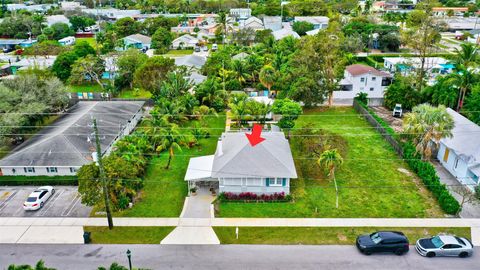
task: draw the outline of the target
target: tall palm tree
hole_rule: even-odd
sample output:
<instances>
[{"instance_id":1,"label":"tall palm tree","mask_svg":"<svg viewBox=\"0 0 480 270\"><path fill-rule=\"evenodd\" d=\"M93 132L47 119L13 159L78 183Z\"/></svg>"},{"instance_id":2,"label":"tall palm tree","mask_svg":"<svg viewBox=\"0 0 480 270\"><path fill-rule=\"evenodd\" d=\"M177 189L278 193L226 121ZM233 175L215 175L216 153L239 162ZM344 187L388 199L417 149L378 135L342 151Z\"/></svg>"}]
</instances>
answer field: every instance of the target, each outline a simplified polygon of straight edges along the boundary
<instances>
[{"instance_id":1,"label":"tall palm tree","mask_svg":"<svg viewBox=\"0 0 480 270\"><path fill-rule=\"evenodd\" d=\"M271 88L273 85L275 81L276 77L276 70L270 65L265 65L261 70L259 75L259 79L262 84L268 89L269 93L270 93Z\"/></svg>"},{"instance_id":2,"label":"tall palm tree","mask_svg":"<svg viewBox=\"0 0 480 270\"><path fill-rule=\"evenodd\" d=\"M460 65L465 67L468 68L472 67L478 63L476 62L480 59L478 47L472 44L468 43L462 43L460 49L456 48L455 51L455 56L454 61L456 65Z\"/></svg>"},{"instance_id":3,"label":"tall palm tree","mask_svg":"<svg viewBox=\"0 0 480 270\"><path fill-rule=\"evenodd\" d=\"M158 107L157 107L150 111L151 118L146 118L145 121L147 125L145 129L145 134L149 137L149 141L151 142L153 150L156 150L162 139L160 132L167 124L168 126L168 121L166 120L158 109Z\"/></svg>"},{"instance_id":4,"label":"tall palm tree","mask_svg":"<svg viewBox=\"0 0 480 270\"><path fill-rule=\"evenodd\" d=\"M157 152L164 151L162 150L167 150L169 154L168 162L165 168L165 169L169 169L175 150L176 149L180 151L182 150L181 145L184 141L184 136L180 133L177 125L173 124L172 124L167 127L163 129L162 130L160 134L163 137L161 143L157 148Z\"/></svg>"},{"instance_id":5,"label":"tall palm tree","mask_svg":"<svg viewBox=\"0 0 480 270\"><path fill-rule=\"evenodd\" d=\"M234 75L236 79L241 83L239 84L243 86L247 80L250 76L250 75L247 70L246 65L239 60L234 60L232 63L232 70L233 70L235 74Z\"/></svg>"},{"instance_id":6,"label":"tall palm tree","mask_svg":"<svg viewBox=\"0 0 480 270\"><path fill-rule=\"evenodd\" d=\"M442 105L435 107L428 104L421 104L413 108L411 113L406 113L403 122L403 129L405 134L410 136L416 146L416 153L421 153L423 160L428 160L431 156L434 146L439 144L440 140L443 138L451 137L454 126L454 122L452 116L446 111L446 107Z\"/></svg>"},{"instance_id":7,"label":"tall palm tree","mask_svg":"<svg viewBox=\"0 0 480 270\"><path fill-rule=\"evenodd\" d=\"M218 15L216 20L217 22L220 26L219 26L223 35L223 44L225 44L225 40L228 33L229 26L228 25L228 15L223 11L216 14Z\"/></svg>"},{"instance_id":8,"label":"tall palm tree","mask_svg":"<svg viewBox=\"0 0 480 270\"><path fill-rule=\"evenodd\" d=\"M259 72L263 65L263 61L262 57L261 57L256 54L251 54L246 58L246 62L247 68L250 74L250 78L253 83L256 83L257 79L259 75Z\"/></svg>"},{"instance_id":9,"label":"tall palm tree","mask_svg":"<svg viewBox=\"0 0 480 270\"><path fill-rule=\"evenodd\" d=\"M472 70L462 65L457 65L457 72L450 75L448 82L453 85L457 87L459 91L458 96L458 100L456 110L457 112L460 111L463 105L465 97L467 92L471 90L473 86L477 81L478 75L472 72Z\"/></svg>"},{"instance_id":10,"label":"tall palm tree","mask_svg":"<svg viewBox=\"0 0 480 270\"><path fill-rule=\"evenodd\" d=\"M339 200L338 192L338 188L335 176L335 171L342 163L343 165L343 159L337 149L333 149L331 150L326 150L322 153L317 161L317 164L324 168L324 169L328 171L328 176L331 177L334 181L336 193L336 208L338 208Z\"/></svg>"}]
</instances>

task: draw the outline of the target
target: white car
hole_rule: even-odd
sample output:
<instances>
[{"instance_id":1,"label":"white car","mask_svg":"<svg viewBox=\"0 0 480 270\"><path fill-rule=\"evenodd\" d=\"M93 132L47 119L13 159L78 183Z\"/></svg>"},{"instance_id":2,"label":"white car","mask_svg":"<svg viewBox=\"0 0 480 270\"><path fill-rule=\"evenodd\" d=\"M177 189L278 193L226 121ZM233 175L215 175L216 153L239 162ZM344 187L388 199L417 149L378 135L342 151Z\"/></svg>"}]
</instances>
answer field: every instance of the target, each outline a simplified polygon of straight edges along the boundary
<instances>
[{"instance_id":1,"label":"white car","mask_svg":"<svg viewBox=\"0 0 480 270\"><path fill-rule=\"evenodd\" d=\"M54 188L51 186L42 186L37 189L29 195L27 199L24 203L23 206L24 210L37 210L43 207L45 203L55 192Z\"/></svg>"}]
</instances>

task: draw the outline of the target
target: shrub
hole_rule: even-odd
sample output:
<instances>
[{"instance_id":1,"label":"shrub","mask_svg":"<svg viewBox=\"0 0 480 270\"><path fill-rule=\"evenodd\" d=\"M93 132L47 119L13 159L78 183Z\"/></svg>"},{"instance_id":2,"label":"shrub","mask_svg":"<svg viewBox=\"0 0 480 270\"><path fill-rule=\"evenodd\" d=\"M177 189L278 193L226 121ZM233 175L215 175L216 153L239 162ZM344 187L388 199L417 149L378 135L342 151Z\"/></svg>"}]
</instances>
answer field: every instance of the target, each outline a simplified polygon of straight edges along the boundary
<instances>
[{"instance_id":1,"label":"shrub","mask_svg":"<svg viewBox=\"0 0 480 270\"><path fill-rule=\"evenodd\" d=\"M454 215L457 214L460 209L460 205L454 197L450 193L444 184L441 183L439 178L432 164L421 160L419 155L415 153L415 147L410 143L406 143L403 145L404 153L404 158L407 162L411 168L422 180L425 185L432 193L435 197L439 203L440 207L448 214Z\"/></svg>"},{"instance_id":2,"label":"shrub","mask_svg":"<svg viewBox=\"0 0 480 270\"><path fill-rule=\"evenodd\" d=\"M234 193L230 192L224 192L219 195L218 199L223 202L228 201L262 201L266 202L289 201L293 198L289 195L287 195L283 192L279 193L267 194L258 194L251 192Z\"/></svg>"}]
</instances>

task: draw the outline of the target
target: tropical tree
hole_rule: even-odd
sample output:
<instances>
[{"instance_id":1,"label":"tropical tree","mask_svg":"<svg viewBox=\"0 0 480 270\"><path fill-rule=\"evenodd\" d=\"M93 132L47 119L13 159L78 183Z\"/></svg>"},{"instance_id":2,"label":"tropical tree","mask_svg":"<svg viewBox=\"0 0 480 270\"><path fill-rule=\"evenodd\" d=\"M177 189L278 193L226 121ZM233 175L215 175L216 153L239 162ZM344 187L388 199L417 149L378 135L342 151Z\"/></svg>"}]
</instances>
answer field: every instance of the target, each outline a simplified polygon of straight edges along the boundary
<instances>
[{"instance_id":1,"label":"tropical tree","mask_svg":"<svg viewBox=\"0 0 480 270\"><path fill-rule=\"evenodd\" d=\"M247 69L247 67L242 61L238 60L234 60L232 63L232 70L234 71L234 75L236 79L240 82L241 85L244 85L249 77L250 77L250 75Z\"/></svg>"},{"instance_id":2,"label":"tropical tree","mask_svg":"<svg viewBox=\"0 0 480 270\"><path fill-rule=\"evenodd\" d=\"M179 151L183 150L182 149L180 145L184 143L184 137L179 131L178 126L174 124L170 124L170 125L161 130L162 140L160 144L157 148L157 152L163 151L164 150L168 151L169 156L167 164L165 168L166 169L168 170L170 166L171 161L174 155L175 149Z\"/></svg>"},{"instance_id":3,"label":"tropical tree","mask_svg":"<svg viewBox=\"0 0 480 270\"><path fill-rule=\"evenodd\" d=\"M437 146L442 138L447 138L452 136L452 131L454 127L454 121L451 115L446 111L446 107L442 105L435 107L428 104L421 104L413 108L411 113L406 113L403 122L403 131L408 137L412 138L416 148L416 153L421 154L423 159L426 160L430 159L434 146Z\"/></svg>"},{"instance_id":4,"label":"tropical tree","mask_svg":"<svg viewBox=\"0 0 480 270\"><path fill-rule=\"evenodd\" d=\"M470 43L462 43L460 49L456 48L455 49L455 53L454 64L462 66L468 68L472 67L478 64L478 60L480 59L478 47Z\"/></svg>"},{"instance_id":5,"label":"tropical tree","mask_svg":"<svg viewBox=\"0 0 480 270\"><path fill-rule=\"evenodd\" d=\"M336 194L336 208L340 207L339 206L339 194L338 187L335 176L335 170L343 163L343 159L337 149L333 149L331 150L325 150L320 156L317 161L317 164L324 168L328 172L328 176L332 178L334 182Z\"/></svg>"},{"instance_id":6,"label":"tropical tree","mask_svg":"<svg viewBox=\"0 0 480 270\"><path fill-rule=\"evenodd\" d=\"M133 87L133 79L135 71L143 64L145 63L148 58L148 56L136 49L131 48L127 50L121 54L118 58L117 64L119 71L119 75L123 77L128 84L128 86L131 90Z\"/></svg>"},{"instance_id":7,"label":"tropical tree","mask_svg":"<svg viewBox=\"0 0 480 270\"><path fill-rule=\"evenodd\" d=\"M55 270L55 268L52 268L46 267L43 260L39 260L35 266L36 267L33 267L29 265L9 265L7 269L10 270Z\"/></svg>"},{"instance_id":8,"label":"tropical tree","mask_svg":"<svg viewBox=\"0 0 480 270\"><path fill-rule=\"evenodd\" d=\"M450 83L458 88L459 91L458 96L458 100L457 104L456 111L460 111L463 105L466 94L471 90L473 86L477 81L478 75L472 70L462 65L457 65L457 72L450 75L449 78Z\"/></svg>"},{"instance_id":9,"label":"tropical tree","mask_svg":"<svg viewBox=\"0 0 480 270\"><path fill-rule=\"evenodd\" d=\"M272 110L275 114L281 114L282 116L278 123L279 127L287 130L288 132L287 137L290 138L290 131L295 125L295 121L299 116L302 112L302 106L296 102L289 99L278 99L273 103Z\"/></svg>"},{"instance_id":10,"label":"tropical tree","mask_svg":"<svg viewBox=\"0 0 480 270\"><path fill-rule=\"evenodd\" d=\"M270 93L270 91L274 83L277 76L276 70L270 65L265 65L261 70L259 75L259 79L262 84L266 87Z\"/></svg>"}]
</instances>

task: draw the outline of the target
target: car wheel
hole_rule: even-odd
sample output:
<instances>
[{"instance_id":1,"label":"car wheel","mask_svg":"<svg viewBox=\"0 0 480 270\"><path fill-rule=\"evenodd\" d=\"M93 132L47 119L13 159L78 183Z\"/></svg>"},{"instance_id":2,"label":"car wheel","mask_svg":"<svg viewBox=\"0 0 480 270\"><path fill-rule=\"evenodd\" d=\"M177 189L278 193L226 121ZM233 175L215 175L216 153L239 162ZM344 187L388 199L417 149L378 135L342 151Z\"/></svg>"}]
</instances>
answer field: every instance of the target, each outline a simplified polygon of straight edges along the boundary
<instances>
[{"instance_id":1,"label":"car wheel","mask_svg":"<svg viewBox=\"0 0 480 270\"><path fill-rule=\"evenodd\" d=\"M397 255L399 255L399 256L404 254L406 252L402 249L397 249L397 251L396 249L394 253Z\"/></svg>"},{"instance_id":2,"label":"car wheel","mask_svg":"<svg viewBox=\"0 0 480 270\"><path fill-rule=\"evenodd\" d=\"M55 192L55 189L52 189L52 196Z\"/></svg>"},{"instance_id":3,"label":"car wheel","mask_svg":"<svg viewBox=\"0 0 480 270\"><path fill-rule=\"evenodd\" d=\"M40 208L43 208L44 204L42 201L40 204Z\"/></svg>"},{"instance_id":4,"label":"car wheel","mask_svg":"<svg viewBox=\"0 0 480 270\"><path fill-rule=\"evenodd\" d=\"M426 258L427 257L431 258L436 256L437 255L433 252L429 252L426 254Z\"/></svg>"},{"instance_id":5,"label":"car wheel","mask_svg":"<svg viewBox=\"0 0 480 270\"><path fill-rule=\"evenodd\" d=\"M461 252L459 255L460 258L464 258L468 257L468 253L466 252Z\"/></svg>"},{"instance_id":6,"label":"car wheel","mask_svg":"<svg viewBox=\"0 0 480 270\"><path fill-rule=\"evenodd\" d=\"M372 253L371 251L365 250L363 253L368 256L369 255L373 254Z\"/></svg>"}]
</instances>

